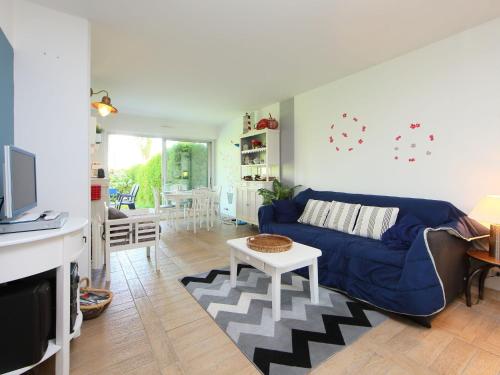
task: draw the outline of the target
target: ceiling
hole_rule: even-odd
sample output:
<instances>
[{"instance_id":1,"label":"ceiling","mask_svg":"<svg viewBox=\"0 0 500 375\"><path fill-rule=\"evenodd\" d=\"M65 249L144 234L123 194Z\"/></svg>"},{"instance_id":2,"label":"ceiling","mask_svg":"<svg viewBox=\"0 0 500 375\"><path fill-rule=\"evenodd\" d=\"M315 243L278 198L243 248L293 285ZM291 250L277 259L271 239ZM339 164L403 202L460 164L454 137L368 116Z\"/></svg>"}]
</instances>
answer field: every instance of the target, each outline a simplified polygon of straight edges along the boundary
<instances>
[{"instance_id":1,"label":"ceiling","mask_svg":"<svg viewBox=\"0 0 500 375\"><path fill-rule=\"evenodd\" d=\"M107 89L121 112L160 118L174 124L221 125L241 114L287 98L392 58L500 16L500 1L494 0L279 0L84 0L31 0L39 4L90 19L92 27L92 86L96 89Z\"/></svg>"}]
</instances>

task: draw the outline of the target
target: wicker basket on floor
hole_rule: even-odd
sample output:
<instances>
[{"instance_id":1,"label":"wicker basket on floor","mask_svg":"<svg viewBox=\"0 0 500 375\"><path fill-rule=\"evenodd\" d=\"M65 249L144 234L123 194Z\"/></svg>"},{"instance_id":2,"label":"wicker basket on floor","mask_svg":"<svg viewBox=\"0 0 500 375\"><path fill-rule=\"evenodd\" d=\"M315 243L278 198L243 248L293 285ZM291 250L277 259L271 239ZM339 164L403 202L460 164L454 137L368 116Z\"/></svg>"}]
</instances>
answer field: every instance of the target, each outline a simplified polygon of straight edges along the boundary
<instances>
[{"instance_id":1,"label":"wicker basket on floor","mask_svg":"<svg viewBox=\"0 0 500 375\"><path fill-rule=\"evenodd\" d=\"M289 238L285 236L270 234L259 234L261 235L252 236L247 238L247 245L250 249L261 252L270 253L276 253L288 251L293 246L293 241Z\"/></svg>"},{"instance_id":2,"label":"wicker basket on floor","mask_svg":"<svg viewBox=\"0 0 500 375\"><path fill-rule=\"evenodd\" d=\"M107 308L111 302L113 298L113 293L106 289L98 289L89 287L89 278L82 278L81 283L80 291L80 295L90 292L108 297L101 302L97 304L85 306L86 305L80 305L80 309L83 315L83 320L88 320L96 318L102 314Z\"/></svg>"}]
</instances>

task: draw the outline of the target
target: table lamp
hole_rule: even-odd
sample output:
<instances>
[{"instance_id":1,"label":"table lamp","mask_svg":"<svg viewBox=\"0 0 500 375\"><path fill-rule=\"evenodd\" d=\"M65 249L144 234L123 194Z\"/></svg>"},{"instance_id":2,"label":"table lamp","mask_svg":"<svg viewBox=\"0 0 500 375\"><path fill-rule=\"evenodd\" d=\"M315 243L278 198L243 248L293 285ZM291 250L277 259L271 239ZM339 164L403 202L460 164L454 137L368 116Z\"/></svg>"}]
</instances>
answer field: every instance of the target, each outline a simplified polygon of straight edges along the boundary
<instances>
[{"instance_id":1,"label":"table lamp","mask_svg":"<svg viewBox=\"0 0 500 375\"><path fill-rule=\"evenodd\" d=\"M489 255L496 259L500 259L500 195L487 195L480 200L469 214L470 217L476 220L483 225L490 228L489 245Z\"/></svg>"}]
</instances>

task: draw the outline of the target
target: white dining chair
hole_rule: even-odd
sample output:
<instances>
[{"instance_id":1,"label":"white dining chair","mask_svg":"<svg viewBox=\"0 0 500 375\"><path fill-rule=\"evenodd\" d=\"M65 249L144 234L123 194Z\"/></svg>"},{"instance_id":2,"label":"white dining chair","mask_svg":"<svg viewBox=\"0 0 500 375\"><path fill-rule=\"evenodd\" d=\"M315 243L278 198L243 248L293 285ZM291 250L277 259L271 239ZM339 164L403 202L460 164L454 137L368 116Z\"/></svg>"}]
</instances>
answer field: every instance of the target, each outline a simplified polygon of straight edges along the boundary
<instances>
[{"instance_id":1,"label":"white dining chair","mask_svg":"<svg viewBox=\"0 0 500 375\"><path fill-rule=\"evenodd\" d=\"M154 202L154 206L155 213L159 216L161 221L166 221L167 225L175 227L174 222L174 217L176 213L175 210L175 206L167 204L162 206L161 202L161 198L160 193L158 189L154 187L152 187Z\"/></svg>"},{"instance_id":2,"label":"white dining chair","mask_svg":"<svg viewBox=\"0 0 500 375\"><path fill-rule=\"evenodd\" d=\"M187 209L188 227L188 231L191 223L193 224L193 230L196 234L197 227L202 228L202 224L203 220L205 220L207 232L210 230L210 191L205 188L200 189L192 189L192 195L191 206Z\"/></svg>"}]
</instances>

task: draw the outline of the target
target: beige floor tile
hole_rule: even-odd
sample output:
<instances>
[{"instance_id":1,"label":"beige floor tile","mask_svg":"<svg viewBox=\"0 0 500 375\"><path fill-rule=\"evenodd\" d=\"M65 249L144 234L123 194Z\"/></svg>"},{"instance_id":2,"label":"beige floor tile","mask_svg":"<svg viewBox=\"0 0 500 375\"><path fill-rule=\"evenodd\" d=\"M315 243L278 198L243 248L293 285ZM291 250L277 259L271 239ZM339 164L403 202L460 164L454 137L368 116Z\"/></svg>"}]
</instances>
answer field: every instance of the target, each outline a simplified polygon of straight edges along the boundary
<instances>
[{"instance_id":1,"label":"beige floor tile","mask_svg":"<svg viewBox=\"0 0 500 375\"><path fill-rule=\"evenodd\" d=\"M472 357L475 355L478 350L472 345L458 338L454 338L446 347L431 365L430 368L438 374L448 375L460 374L467 366Z\"/></svg>"},{"instance_id":2,"label":"beige floor tile","mask_svg":"<svg viewBox=\"0 0 500 375\"><path fill-rule=\"evenodd\" d=\"M494 375L500 373L500 357L494 355L480 349L474 356L468 364L462 375Z\"/></svg>"},{"instance_id":3,"label":"beige floor tile","mask_svg":"<svg viewBox=\"0 0 500 375\"><path fill-rule=\"evenodd\" d=\"M217 225L210 233L202 230L195 235L181 228L178 232L164 227L159 255L160 272L156 273L152 261L147 259L144 248L111 254L111 283L106 284L104 272L94 272L93 287L109 287L115 294L114 300L106 312L97 319L84 322L81 337L71 342L71 375L104 374L108 375L135 374L190 375L204 374L223 375L227 374L252 375L260 373L177 280L181 277L206 271L213 268L227 266L229 250L225 240L256 233L250 226ZM486 299L471 308L466 306L463 298L458 299L434 319L432 329L425 329L403 318L390 318L361 337L354 343L336 354L312 371L313 375L358 374L430 375L445 374L486 375L500 373L500 292L486 290ZM49 360L40 367L40 374L53 374L54 360Z\"/></svg>"}]
</instances>

